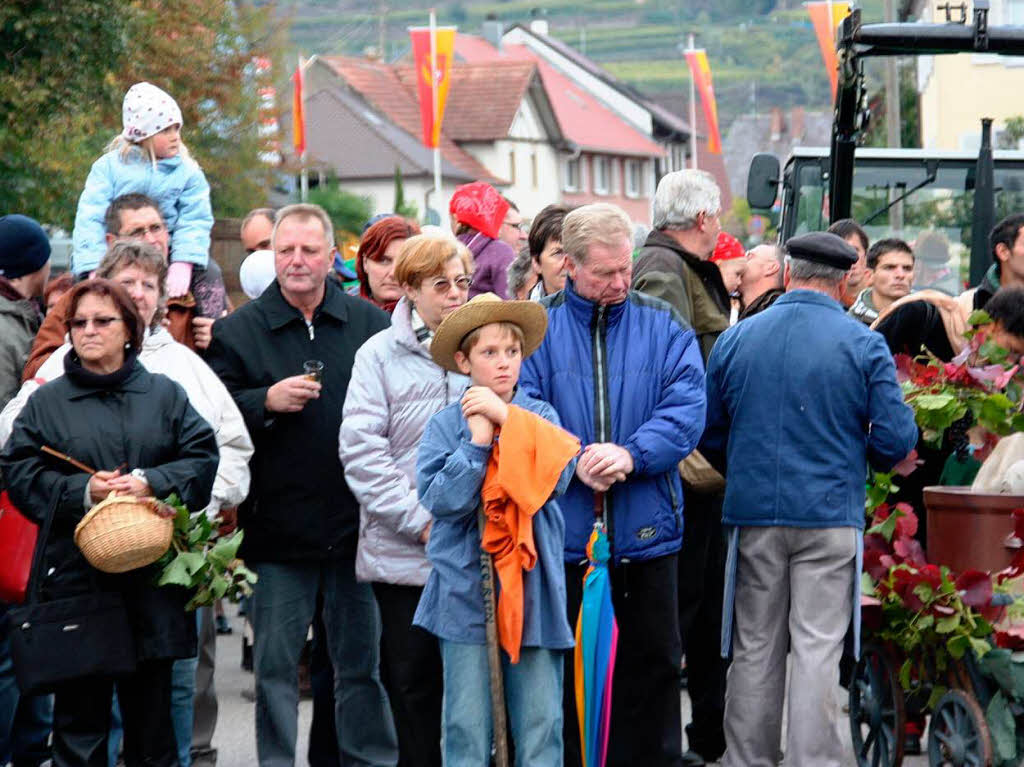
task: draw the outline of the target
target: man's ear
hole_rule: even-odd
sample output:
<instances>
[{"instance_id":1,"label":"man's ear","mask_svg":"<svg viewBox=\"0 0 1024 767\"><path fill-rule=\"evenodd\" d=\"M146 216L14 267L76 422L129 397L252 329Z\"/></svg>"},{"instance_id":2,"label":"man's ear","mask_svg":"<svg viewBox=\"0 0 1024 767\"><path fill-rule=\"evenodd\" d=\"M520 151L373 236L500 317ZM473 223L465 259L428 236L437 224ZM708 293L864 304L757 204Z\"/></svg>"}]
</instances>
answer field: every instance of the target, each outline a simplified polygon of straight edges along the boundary
<instances>
[{"instance_id":1,"label":"man's ear","mask_svg":"<svg viewBox=\"0 0 1024 767\"><path fill-rule=\"evenodd\" d=\"M470 375L470 363L467 355L458 349L454 354L454 360L458 369L463 375Z\"/></svg>"},{"instance_id":2,"label":"man's ear","mask_svg":"<svg viewBox=\"0 0 1024 767\"><path fill-rule=\"evenodd\" d=\"M787 261L784 268L783 277L783 284L785 289L788 290L791 282L791 269L790 265Z\"/></svg>"},{"instance_id":3,"label":"man's ear","mask_svg":"<svg viewBox=\"0 0 1024 767\"><path fill-rule=\"evenodd\" d=\"M1000 262L1007 262L1011 256L1011 250L1003 243L997 243L995 247L995 255Z\"/></svg>"},{"instance_id":4,"label":"man's ear","mask_svg":"<svg viewBox=\"0 0 1024 767\"><path fill-rule=\"evenodd\" d=\"M108 250L113 244L117 240L117 235L110 233L106 233L105 236L106 245Z\"/></svg>"}]
</instances>

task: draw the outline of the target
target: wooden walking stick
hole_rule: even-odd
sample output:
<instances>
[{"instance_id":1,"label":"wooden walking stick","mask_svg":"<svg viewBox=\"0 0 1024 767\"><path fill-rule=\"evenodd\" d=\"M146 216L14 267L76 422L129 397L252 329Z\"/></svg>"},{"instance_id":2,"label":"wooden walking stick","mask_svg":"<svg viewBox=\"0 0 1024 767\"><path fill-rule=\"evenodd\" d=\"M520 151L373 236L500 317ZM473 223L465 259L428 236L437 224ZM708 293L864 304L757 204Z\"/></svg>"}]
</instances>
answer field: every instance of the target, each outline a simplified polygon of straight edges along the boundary
<instances>
[{"instance_id":1,"label":"wooden walking stick","mask_svg":"<svg viewBox=\"0 0 1024 767\"><path fill-rule=\"evenodd\" d=\"M483 549L482 541L486 520L486 515L483 502L478 509L478 525L481 536L480 563L482 593L484 605L486 639L490 680L492 727L495 750L495 767L509 767L509 755L506 720L507 720L504 692L502 667L496 620L496 601L494 587L495 576L493 559L491 555Z\"/></svg>"}]
</instances>

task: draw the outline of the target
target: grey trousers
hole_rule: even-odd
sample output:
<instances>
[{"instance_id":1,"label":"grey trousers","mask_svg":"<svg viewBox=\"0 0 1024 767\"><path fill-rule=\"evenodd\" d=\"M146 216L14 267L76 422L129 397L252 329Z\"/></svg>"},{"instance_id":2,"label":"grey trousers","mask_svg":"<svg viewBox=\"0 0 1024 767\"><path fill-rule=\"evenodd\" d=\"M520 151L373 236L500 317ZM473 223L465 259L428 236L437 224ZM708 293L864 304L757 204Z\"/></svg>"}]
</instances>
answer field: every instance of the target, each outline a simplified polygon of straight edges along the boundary
<instances>
[{"instance_id":1,"label":"grey trousers","mask_svg":"<svg viewBox=\"0 0 1024 767\"><path fill-rule=\"evenodd\" d=\"M838 712L834 694L843 641L850 620L858 529L848 527L816 529L785 527L746 527L740 531L734 614L733 659L728 675L724 725L727 750L721 762L724 767L766 767L779 763L788 650L791 656L785 755L788 767L840 767L843 751L837 728Z\"/></svg>"},{"instance_id":2,"label":"grey trousers","mask_svg":"<svg viewBox=\"0 0 1024 767\"><path fill-rule=\"evenodd\" d=\"M213 607L202 607L200 613L198 644L198 662L194 698L194 712L192 736L192 751L210 760L213 736L217 722L218 706L214 681L217 636L215 627ZM212 756L215 761L215 751Z\"/></svg>"}]
</instances>

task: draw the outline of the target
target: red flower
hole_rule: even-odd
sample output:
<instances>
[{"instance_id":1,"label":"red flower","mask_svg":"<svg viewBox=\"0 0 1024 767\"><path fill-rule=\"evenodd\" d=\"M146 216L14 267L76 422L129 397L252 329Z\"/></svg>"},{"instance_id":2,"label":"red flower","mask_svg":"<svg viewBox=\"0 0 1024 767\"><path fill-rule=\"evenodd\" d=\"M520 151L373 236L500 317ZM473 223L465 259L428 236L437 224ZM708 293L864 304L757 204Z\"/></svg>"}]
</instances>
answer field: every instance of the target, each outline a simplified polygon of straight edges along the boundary
<instances>
[{"instance_id":1,"label":"red flower","mask_svg":"<svg viewBox=\"0 0 1024 767\"><path fill-rule=\"evenodd\" d=\"M1010 625L1006 630L995 630L995 643L999 647L1011 650L1024 650L1024 625L1018 624Z\"/></svg>"},{"instance_id":2,"label":"red flower","mask_svg":"<svg viewBox=\"0 0 1024 767\"><path fill-rule=\"evenodd\" d=\"M991 601L993 592L990 574L976 570L968 570L960 574L956 581L956 587L960 594L965 605L975 608L981 608L989 606Z\"/></svg>"}]
</instances>

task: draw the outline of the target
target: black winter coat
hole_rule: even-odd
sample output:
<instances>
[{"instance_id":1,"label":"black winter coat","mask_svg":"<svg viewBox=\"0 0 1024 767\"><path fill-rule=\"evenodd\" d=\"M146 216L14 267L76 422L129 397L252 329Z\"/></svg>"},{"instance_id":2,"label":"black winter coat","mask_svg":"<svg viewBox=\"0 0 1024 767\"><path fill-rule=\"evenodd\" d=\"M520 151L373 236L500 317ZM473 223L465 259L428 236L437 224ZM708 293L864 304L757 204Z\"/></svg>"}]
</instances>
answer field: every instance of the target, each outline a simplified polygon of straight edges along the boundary
<instances>
[{"instance_id":1,"label":"black winter coat","mask_svg":"<svg viewBox=\"0 0 1024 767\"><path fill-rule=\"evenodd\" d=\"M360 507L347 485L339 457L339 429L355 353L367 339L390 326L390 316L366 301L348 295L328 278L325 296L308 326L301 312L286 302L276 281L258 298L215 324L206 359L234 397L254 441L250 502L239 510L239 525L246 531L241 553L249 562L322 560L355 553ZM282 379L302 374L305 360L323 361L322 392L298 413L268 413L264 406L268 388Z\"/></svg>"},{"instance_id":2,"label":"black winter coat","mask_svg":"<svg viewBox=\"0 0 1024 767\"><path fill-rule=\"evenodd\" d=\"M116 575L101 573L90 566L73 541L74 529L85 513L84 501L88 475L39 451L44 444L99 470L112 470L123 464L129 469L143 469L156 498L164 498L175 492L190 509L201 510L208 504L220 456L212 429L192 408L183 389L164 375L150 373L132 357L119 374L97 377L81 369L72 353L65 360L66 375L47 383L32 395L14 425L13 432L0 457L0 462L13 503L40 525L52 507L54 516L44 555L44 578L39 593L44 601L103 590L123 593L139 660L192 657L196 651L195 616L183 610L189 596L184 588L154 586L155 565Z\"/></svg>"}]
</instances>

